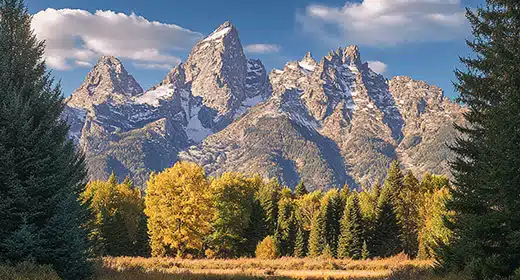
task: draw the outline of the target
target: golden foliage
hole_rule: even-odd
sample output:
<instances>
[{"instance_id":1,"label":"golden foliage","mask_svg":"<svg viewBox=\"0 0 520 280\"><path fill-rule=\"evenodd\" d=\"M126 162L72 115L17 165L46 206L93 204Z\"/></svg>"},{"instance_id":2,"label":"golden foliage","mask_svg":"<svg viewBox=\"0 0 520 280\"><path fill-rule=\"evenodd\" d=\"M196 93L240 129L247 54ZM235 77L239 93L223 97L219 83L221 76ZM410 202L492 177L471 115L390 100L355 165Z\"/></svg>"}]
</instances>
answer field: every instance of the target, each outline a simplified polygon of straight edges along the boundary
<instances>
[{"instance_id":1,"label":"golden foliage","mask_svg":"<svg viewBox=\"0 0 520 280\"><path fill-rule=\"evenodd\" d=\"M212 203L212 195L210 185L203 168L193 163L183 162L177 162L174 166L156 175L152 174L147 184L147 194L145 198L145 213L148 217L148 228L153 256L164 256L172 252L182 257L188 254L202 255L204 251L204 245L203 238L210 233L214 209Z\"/></svg>"},{"instance_id":2,"label":"golden foliage","mask_svg":"<svg viewBox=\"0 0 520 280\"><path fill-rule=\"evenodd\" d=\"M280 257L280 249L278 244L276 240L273 236L267 236L264 240L259 243L256 249L255 253L257 258L262 259L275 259Z\"/></svg>"}]
</instances>

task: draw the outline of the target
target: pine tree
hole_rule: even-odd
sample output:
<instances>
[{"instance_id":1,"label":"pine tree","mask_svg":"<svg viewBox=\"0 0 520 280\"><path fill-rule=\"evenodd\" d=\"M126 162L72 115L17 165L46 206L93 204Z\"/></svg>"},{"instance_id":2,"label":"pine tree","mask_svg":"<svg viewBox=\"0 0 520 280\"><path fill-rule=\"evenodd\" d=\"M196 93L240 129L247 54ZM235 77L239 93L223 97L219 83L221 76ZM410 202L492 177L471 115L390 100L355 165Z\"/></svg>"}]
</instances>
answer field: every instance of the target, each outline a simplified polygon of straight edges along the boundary
<instances>
[{"instance_id":1,"label":"pine tree","mask_svg":"<svg viewBox=\"0 0 520 280\"><path fill-rule=\"evenodd\" d=\"M353 194L347 202L343 216L340 223L341 225L341 232L338 244L338 252L337 254L339 258L349 258L358 259L362 258L363 244L364 246L363 237L362 218L357 195Z\"/></svg>"},{"instance_id":2,"label":"pine tree","mask_svg":"<svg viewBox=\"0 0 520 280\"><path fill-rule=\"evenodd\" d=\"M408 171L403 181L403 186L400 193L398 195L396 207L396 211L399 222L401 226L401 239L404 253L413 258L417 256L418 248L418 238L420 195L419 182L412 172L413 171Z\"/></svg>"},{"instance_id":3,"label":"pine tree","mask_svg":"<svg viewBox=\"0 0 520 280\"><path fill-rule=\"evenodd\" d=\"M384 187L390 189L392 195L394 195L398 194L402 190L404 181L404 177L402 172L397 161L393 161L389 167L387 177L384 184Z\"/></svg>"},{"instance_id":4,"label":"pine tree","mask_svg":"<svg viewBox=\"0 0 520 280\"><path fill-rule=\"evenodd\" d=\"M301 197L308 193L308 192L304 184L303 180L296 186L295 191L296 198L297 197Z\"/></svg>"},{"instance_id":5,"label":"pine tree","mask_svg":"<svg viewBox=\"0 0 520 280\"><path fill-rule=\"evenodd\" d=\"M276 235L278 242L280 246L280 252L282 256L292 256L294 252L295 241L296 235L296 227L295 206L292 200L287 198L283 198L279 203L279 210L277 228Z\"/></svg>"},{"instance_id":6,"label":"pine tree","mask_svg":"<svg viewBox=\"0 0 520 280\"><path fill-rule=\"evenodd\" d=\"M266 227L268 235L274 235L277 227L278 215L278 205L281 195L281 191L282 189L277 179L271 179L268 183L263 185L259 191L258 196L260 202L264 212L265 220Z\"/></svg>"},{"instance_id":7,"label":"pine tree","mask_svg":"<svg viewBox=\"0 0 520 280\"><path fill-rule=\"evenodd\" d=\"M326 216L323 214L328 212L328 199L321 207L320 211L316 213L311 225L311 230L310 232L308 248L309 256L313 257L317 257L322 255L324 249L327 244L326 235Z\"/></svg>"},{"instance_id":8,"label":"pine tree","mask_svg":"<svg viewBox=\"0 0 520 280\"><path fill-rule=\"evenodd\" d=\"M370 253L368 249L368 246L366 241L364 241L363 244L362 248L361 257L362 260L366 260L370 257Z\"/></svg>"},{"instance_id":9,"label":"pine tree","mask_svg":"<svg viewBox=\"0 0 520 280\"><path fill-rule=\"evenodd\" d=\"M378 201L377 214L374 235L374 247L372 255L378 257L389 257L398 254L402 249L400 237L400 227L392 202L389 187L385 187L382 192Z\"/></svg>"},{"instance_id":10,"label":"pine tree","mask_svg":"<svg viewBox=\"0 0 520 280\"><path fill-rule=\"evenodd\" d=\"M303 227L300 223L297 228L296 240L295 241L294 256L298 258L302 258L306 256L307 255L307 251L308 241L307 233L303 228Z\"/></svg>"},{"instance_id":11,"label":"pine tree","mask_svg":"<svg viewBox=\"0 0 520 280\"><path fill-rule=\"evenodd\" d=\"M336 258L337 254L338 242L340 234L340 221L343 215L345 203L337 189L333 189L328 192L324 198L328 200L327 204L328 204L327 210L324 214L326 221L326 242L329 246L332 256Z\"/></svg>"},{"instance_id":12,"label":"pine tree","mask_svg":"<svg viewBox=\"0 0 520 280\"><path fill-rule=\"evenodd\" d=\"M249 227L249 221L252 211L252 202L254 198L254 191L250 186L244 176L238 173L224 173L221 177L214 179L211 184L211 191L213 198L213 204L215 208L215 213L212 223L212 234L208 237L210 246L215 253L215 256L222 258L233 258L242 255L244 250L244 245L247 240L245 236L247 228Z\"/></svg>"},{"instance_id":13,"label":"pine tree","mask_svg":"<svg viewBox=\"0 0 520 280\"><path fill-rule=\"evenodd\" d=\"M251 208L251 215L249 219L249 224L246 230L244 235L246 239L245 246L245 252L247 256L254 256L257 244L264 239L267 235L267 231L265 225L265 218L263 209L258 199L254 198Z\"/></svg>"},{"instance_id":14,"label":"pine tree","mask_svg":"<svg viewBox=\"0 0 520 280\"><path fill-rule=\"evenodd\" d=\"M86 279L91 273L91 267L87 261L88 247L86 231L80 227L87 219L86 210L78 203L78 198L85 185L86 173L83 156L77 153L73 144L68 138L68 125L60 118L64 107L64 101L59 85L55 86L43 60L44 43L37 40L31 29L31 17L21 0L0 0L0 195L2 199L0 203L0 260L9 261L30 258L41 264L51 264L64 279ZM34 241L23 237L34 235ZM25 251L19 251L19 248L32 248Z\"/></svg>"},{"instance_id":15,"label":"pine tree","mask_svg":"<svg viewBox=\"0 0 520 280\"><path fill-rule=\"evenodd\" d=\"M467 16L472 26L474 39L467 43L475 55L460 59L468 70L455 70L457 81L456 88L460 95L458 101L466 104L468 110L465 115L466 124L455 127L463 135L457 139L452 149L457 155L451 166L455 181L452 201L449 205L449 209L457 213L449 228L454 230L455 239L444 251L440 259L446 268L472 270L474 278L494 278L498 275L507 276L520 267L520 200L519 160L520 156L520 108L520 51L520 3L515 0L488 0L486 6L467 11Z\"/></svg>"}]
</instances>

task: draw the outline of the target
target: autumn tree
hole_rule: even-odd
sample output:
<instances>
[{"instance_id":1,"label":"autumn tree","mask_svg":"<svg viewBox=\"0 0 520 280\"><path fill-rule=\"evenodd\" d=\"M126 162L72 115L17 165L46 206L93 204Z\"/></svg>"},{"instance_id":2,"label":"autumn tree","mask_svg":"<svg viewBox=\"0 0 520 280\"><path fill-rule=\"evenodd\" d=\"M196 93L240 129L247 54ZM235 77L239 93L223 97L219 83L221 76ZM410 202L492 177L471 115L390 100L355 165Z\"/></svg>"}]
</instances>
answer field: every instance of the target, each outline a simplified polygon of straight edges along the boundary
<instances>
[{"instance_id":1,"label":"autumn tree","mask_svg":"<svg viewBox=\"0 0 520 280\"><path fill-rule=\"evenodd\" d=\"M418 248L418 257L422 259L427 259L436 257L436 252L441 244L449 244L449 242L453 233L444 223L444 219L452 219L454 212L447 209L447 202L451 200L451 193L447 184L444 187L433 189L424 194L423 202L419 210L419 215Z\"/></svg>"},{"instance_id":2,"label":"autumn tree","mask_svg":"<svg viewBox=\"0 0 520 280\"><path fill-rule=\"evenodd\" d=\"M90 182L81 197L82 201L91 211L92 217L88 224L89 236L92 242L92 247L94 254L102 256L145 256L148 250L148 246L146 222L146 218L144 214L144 201L139 190L134 188L132 182L126 178L120 185L113 172L108 181L96 181Z\"/></svg>"},{"instance_id":3,"label":"autumn tree","mask_svg":"<svg viewBox=\"0 0 520 280\"><path fill-rule=\"evenodd\" d=\"M169 168L158 174L152 174L147 183L147 192L145 198L145 213L148 217L148 230L150 238L150 244L153 256L175 255L183 257L187 254L200 255L204 252L204 238L211 233L211 223L214 217L214 212L212 192L203 168L193 163L185 162L177 162L173 167Z\"/></svg>"}]
</instances>

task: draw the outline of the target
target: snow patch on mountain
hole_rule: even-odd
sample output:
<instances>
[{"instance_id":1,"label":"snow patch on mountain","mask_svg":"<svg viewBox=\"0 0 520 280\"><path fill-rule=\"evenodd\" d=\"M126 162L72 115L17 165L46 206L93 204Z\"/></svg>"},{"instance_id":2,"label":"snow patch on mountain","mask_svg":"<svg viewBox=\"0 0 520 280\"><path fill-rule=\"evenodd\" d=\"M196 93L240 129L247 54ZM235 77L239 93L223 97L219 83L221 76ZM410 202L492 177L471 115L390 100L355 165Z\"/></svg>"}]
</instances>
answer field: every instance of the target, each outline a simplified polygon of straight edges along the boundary
<instances>
[{"instance_id":1,"label":"snow patch on mountain","mask_svg":"<svg viewBox=\"0 0 520 280\"><path fill-rule=\"evenodd\" d=\"M168 98L172 96L174 92L174 88L170 85L164 85L158 87L153 90L148 91L142 95L135 98L135 102L138 104L147 104L152 106L157 107L160 105L160 101Z\"/></svg>"},{"instance_id":2,"label":"snow patch on mountain","mask_svg":"<svg viewBox=\"0 0 520 280\"><path fill-rule=\"evenodd\" d=\"M219 39L223 37L228 33L230 32L232 28L231 27L227 27L219 31L212 34L205 39L204 38L203 42L215 40Z\"/></svg>"}]
</instances>

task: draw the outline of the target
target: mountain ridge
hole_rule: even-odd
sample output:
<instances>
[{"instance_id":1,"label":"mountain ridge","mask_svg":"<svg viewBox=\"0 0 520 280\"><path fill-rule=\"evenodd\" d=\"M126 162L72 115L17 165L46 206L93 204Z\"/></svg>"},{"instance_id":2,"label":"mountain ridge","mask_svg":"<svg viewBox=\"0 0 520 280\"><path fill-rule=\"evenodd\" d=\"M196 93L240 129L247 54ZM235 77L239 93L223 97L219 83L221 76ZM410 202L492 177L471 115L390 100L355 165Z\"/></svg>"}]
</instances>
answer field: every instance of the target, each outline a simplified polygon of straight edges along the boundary
<instances>
[{"instance_id":1,"label":"mountain ridge","mask_svg":"<svg viewBox=\"0 0 520 280\"><path fill-rule=\"evenodd\" d=\"M387 167L392 160L400 160L405 167L417 172L429 171L446 174L449 151L441 146L454 138L454 131L446 124L461 120L463 108L446 98L438 87L407 77L386 78L370 69L367 62L363 63L358 46L339 48L317 61L308 52L301 60L288 62L283 69L275 69L268 73L260 60L246 58L237 30L230 22L226 22L194 46L186 61L174 67L162 81L145 92L115 57L102 57L80 87L68 98L64 116L71 126L70 138L86 153L91 179L104 179L114 170L119 177L130 176L139 185L143 185L150 172L163 170L179 160L189 160L201 164L211 176L228 171L259 173L265 177L277 177L282 183L292 187L303 178L312 190L347 184L354 186L365 185L384 177Z\"/></svg>"}]
</instances>

